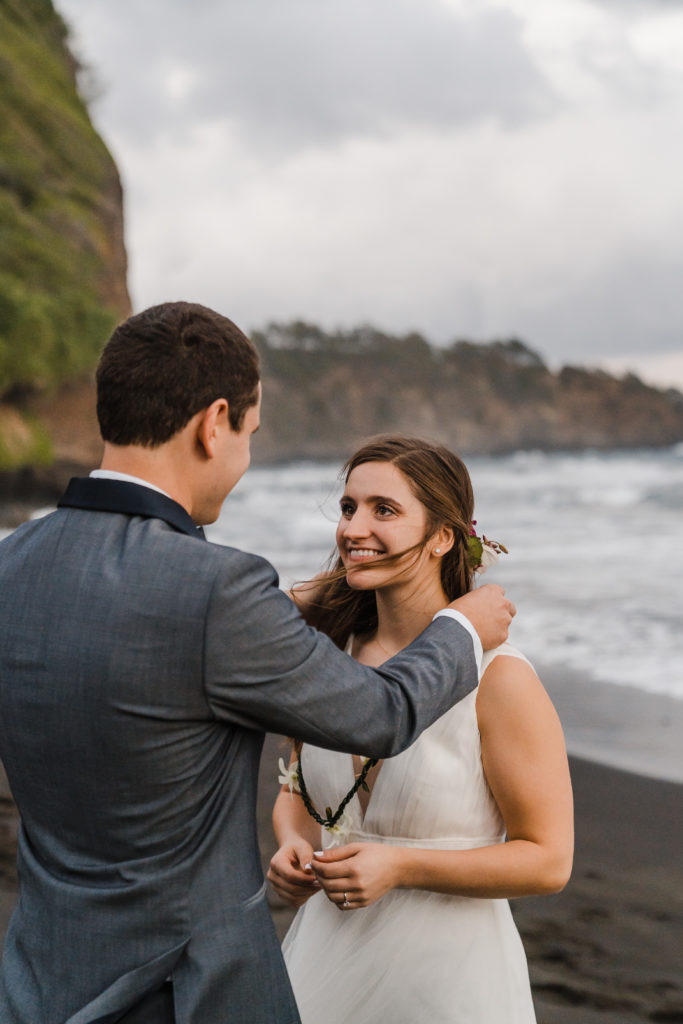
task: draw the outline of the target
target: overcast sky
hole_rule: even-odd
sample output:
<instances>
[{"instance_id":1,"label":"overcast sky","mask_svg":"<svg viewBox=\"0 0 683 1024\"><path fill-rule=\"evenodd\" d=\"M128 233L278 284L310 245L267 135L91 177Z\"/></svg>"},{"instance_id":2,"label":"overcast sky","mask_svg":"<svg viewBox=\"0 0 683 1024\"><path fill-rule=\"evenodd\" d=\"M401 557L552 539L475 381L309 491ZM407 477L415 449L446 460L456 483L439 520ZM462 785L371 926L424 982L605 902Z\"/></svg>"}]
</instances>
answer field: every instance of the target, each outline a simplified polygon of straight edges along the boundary
<instances>
[{"instance_id":1,"label":"overcast sky","mask_svg":"<svg viewBox=\"0 0 683 1024\"><path fill-rule=\"evenodd\" d=\"M73 48L92 70L82 82L93 97L92 115L119 165L125 190L131 292L136 309L167 299L186 298L212 305L247 329L278 319L306 318L331 328L369 322L396 333L416 329L438 344L457 338L522 337L553 364L614 359L659 380L683 380L683 0L272 0L55 0L73 31Z\"/></svg>"}]
</instances>

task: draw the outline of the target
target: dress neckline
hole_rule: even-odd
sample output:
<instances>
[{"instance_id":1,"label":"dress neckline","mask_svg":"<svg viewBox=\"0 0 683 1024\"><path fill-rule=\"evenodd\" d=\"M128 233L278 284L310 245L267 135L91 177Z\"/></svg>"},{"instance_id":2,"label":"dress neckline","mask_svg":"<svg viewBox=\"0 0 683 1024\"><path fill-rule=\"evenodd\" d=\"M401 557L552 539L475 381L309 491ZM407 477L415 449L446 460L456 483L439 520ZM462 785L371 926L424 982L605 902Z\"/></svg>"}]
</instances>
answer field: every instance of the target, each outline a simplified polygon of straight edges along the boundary
<instances>
[{"instance_id":1,"label":"dress neckline","mask_svg":"<svg viewBox=\"0 0 683 1024\"><path fill-rule=\"evenodd\" d=\"M354 799L357 803L360 814L361 827L364 829L368 814L372 806L375 789L378 783L383 767L384 759L382 759L372 771L368 784L369 792L367 798L367 802L364 807L360 794L360 790L355 794ZM360 755L347 754L353 781L357 778L362 766L360 760ZM350 634L344 652L353 657L352 650L356 634Z\"/></svg>"}]
</instances>

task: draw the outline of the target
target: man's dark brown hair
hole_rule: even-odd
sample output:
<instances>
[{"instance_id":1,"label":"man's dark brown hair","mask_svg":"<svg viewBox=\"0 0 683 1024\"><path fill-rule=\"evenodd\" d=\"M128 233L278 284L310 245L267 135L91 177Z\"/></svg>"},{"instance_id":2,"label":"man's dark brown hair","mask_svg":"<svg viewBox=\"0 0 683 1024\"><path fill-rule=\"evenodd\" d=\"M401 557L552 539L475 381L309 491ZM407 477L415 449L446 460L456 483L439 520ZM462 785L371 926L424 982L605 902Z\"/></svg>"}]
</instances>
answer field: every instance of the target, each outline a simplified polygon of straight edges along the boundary
<instances>
[{"instance_id":1,"label":"man's dark brown hair","mask_svg":"<svg viewBox=\"0 0 683 1024\"><path fill-rule=\"evenodd\" d=\"M253 344L233 322L208 308L195 303L173 302L154 306L130 318L116 328L102 354L97 371L97 414L103 440L114 444L156 447L164 443L185 426L194 415L221 397L228 401L230 427L236 431L241 429L246 411L258 401L259 359Z\"/></svg>"}]
</instances>

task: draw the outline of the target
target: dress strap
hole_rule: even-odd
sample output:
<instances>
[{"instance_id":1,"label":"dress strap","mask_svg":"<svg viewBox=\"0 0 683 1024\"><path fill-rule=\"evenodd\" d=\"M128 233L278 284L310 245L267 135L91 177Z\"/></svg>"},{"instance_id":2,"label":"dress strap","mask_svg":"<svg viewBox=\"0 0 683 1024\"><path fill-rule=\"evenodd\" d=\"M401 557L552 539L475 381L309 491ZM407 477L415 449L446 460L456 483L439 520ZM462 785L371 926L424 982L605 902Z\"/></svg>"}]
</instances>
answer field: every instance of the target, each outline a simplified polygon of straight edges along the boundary
<instances>
[{"instance_id":1,"label":"dress strap","mask_svg":"<svg viewBox=\"0 0 683 1024\"><path fill-rule=\"evenodd\" d=\"M481 672L482 676L493 660L500 655L513 657L523 661L533 667L530 661L516 648L507 641L497 647L484 653Z\"/></svg>"}]
</instances>

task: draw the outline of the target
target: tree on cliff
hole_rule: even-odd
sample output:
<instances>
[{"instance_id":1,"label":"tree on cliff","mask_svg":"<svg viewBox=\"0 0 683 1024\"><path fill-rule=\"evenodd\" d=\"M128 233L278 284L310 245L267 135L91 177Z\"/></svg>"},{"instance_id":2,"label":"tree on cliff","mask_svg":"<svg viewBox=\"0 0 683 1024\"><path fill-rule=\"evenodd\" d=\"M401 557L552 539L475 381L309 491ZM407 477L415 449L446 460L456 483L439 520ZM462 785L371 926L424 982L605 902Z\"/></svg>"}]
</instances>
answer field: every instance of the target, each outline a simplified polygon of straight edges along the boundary
<instances>
[{"instance_id":1,"label":"tree on cliff","mask_svg":"<svg viewBox=\"0 0 683 1024\"><path fill-rule=\"evenodd\" d=\"M0 400L63 381L92 367L112 325L129 312L130 304L126 284L126 260L123 240L121 187L115 164L92 124L76 82L77 63L69 49L67 28L50 0L0 0Z\"/></svg>"}]
</instances>

